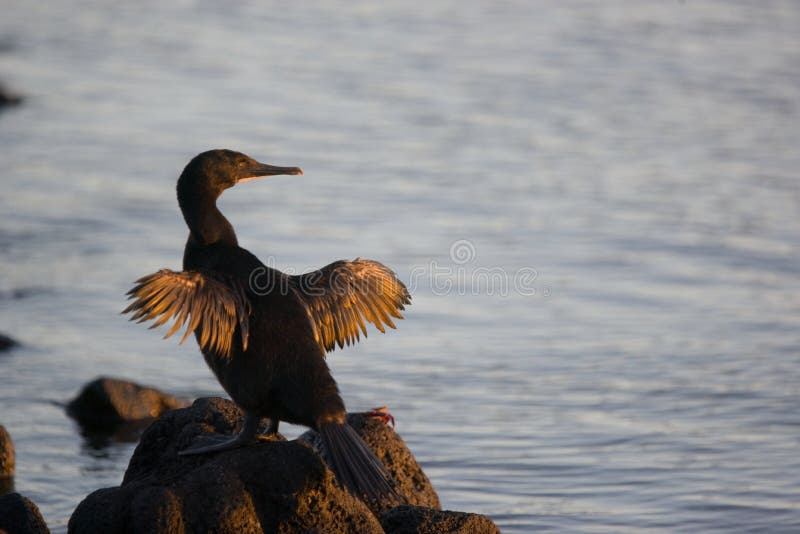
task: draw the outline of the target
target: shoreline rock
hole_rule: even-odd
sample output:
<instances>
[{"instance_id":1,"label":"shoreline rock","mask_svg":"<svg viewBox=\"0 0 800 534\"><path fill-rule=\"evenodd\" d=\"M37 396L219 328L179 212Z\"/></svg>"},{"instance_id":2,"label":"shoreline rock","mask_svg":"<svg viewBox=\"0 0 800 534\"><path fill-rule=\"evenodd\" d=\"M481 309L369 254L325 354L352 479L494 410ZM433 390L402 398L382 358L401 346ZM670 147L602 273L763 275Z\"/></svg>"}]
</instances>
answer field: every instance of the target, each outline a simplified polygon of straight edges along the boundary
<instances>
[{"instance_id":1,"label":"shoreline rock","mask_svg":"<svg viewBox=\"0 0 800 534\"><path fill-rule=\"evenodd\" d=\"M19 346L19 343L10 337L0 333L0 352L6 351L18 346Z\"/></svg>"},{"instance_id":2,"label":"shoreline rock","mask_svg":"<svg viewBox=\"0 0 800 534\"><path fill-rule=\"evenodd\" d=\"M386 533L397 534L500 534L500 530L491 519L483 515L463 512L435 510L416 506L398 506L386 512L381 518L381 524Z\"/></svg>"},{"instance_id":3,"label":"shoreline rock","mask_svg":"<svg viewBox=\"0 0 800 534\"><path fill-rule=\"evenodd\" d=\"M347 420L383 464L397 484L397 490L406 500L408 504L440 510L441 506L439 498L430 481L400 436L390 427L361 413L353 413L347 415ZM317 432L309 430L297 438L309 443L324 460L328 462L321 438ZM384 510L373 504L372 511L378 518Z\"/></svg>"},{"instance_id":4,"label":"shoreline rock","mask_svg":"<svg viewBox=\"0 0 800 534\"><path fill-rule=\"evenodd\" d=\"M0 497L0 532L6 532L9 534L49 534L50 531L39 510L34 502L18 493L10 493Z\"/></svg>"},{"instance_id":5,"label":"shoreline rock","mask_svg":"<svg viewBox=\"0 0 800 534\"><path fill-rule=\"evenodd\" d=\"M21 104L25 99L19 94L7 89L5 85L0 81L0 109L7 106L15 106Z\"/></svg>"},{"instance_id":6,"label":"shoreline rock","mask_svg":"<svg viewBox=\"0 0 800 534\"><path fill-rule=\"evenodd\" d=\"M153 422L143 435L132 457L120 486L94 491L79 504L69 521L69 533L164 532L266 532L373 533L396 532L384 529L378 519L383 510L374 510L341 488L322 458L311 445L316 438L309 432L305 439L286 441L282 436L238 449L206 455L179 457L176 453L190 444L199 435L215 433L232 434L242 422L243 413L233 402L219 398L205 398L196 400L191 407L172 411ZM362 414L353 414L351 421L370 447L377 445L375 452L399 478L399 492L411 501L439 505L438 496L402 441L392 430ZM474 514L440 511L432 508L412 506L405 516L422 518L417 522L421 527L436 526L435 530L421 530L417 532L444 533L455 524L480 525ZM399 512L386 516L390 526Z\"/></svg>"},{"instance_id":7,"label":"shoreline rock","mask_svg":"<svg viewBox=\"0 0 800 534\"><path fill-rule=\"evenodd\" d=\"M311 447L299 441L276 440L209 455L178 457L177 452L190 444L197 435L216 433L232 434L241 422L243 414L232 402L217 398L198 400L189 408L172 411L156 421L145 431L132 457L120 487L97 490L79 504L69 521L69 533L159 532L290 532L299 531L380 533L383 529L367 507L336 484L334 477Z\"/></svg>"},{"instance_id":8,"label":"shoreline rock","mask_svg":"<svg viewBox=\"0 0 800 534\"><path fill-rule=\"evenodd\" d=\"M0 479L9 479L13 478L15 470L15 449L10 435L3 425L0 425Z\"/></svg>"},{"instance_id":9,"label":"shoreline rock","mask_svg":"<svg viewBox=\"0 0 800 534\"><path fill-rule=\"evenodd\" d=\"M130 381L106 377L98 377L84 386L79 394L67 404L67 413L85 427L91 430L106 429L112 430L123 423L150 421L160 416L166 411L185 406L186 403L157 389L141 385Z\"/></svg>"}]
</instances>

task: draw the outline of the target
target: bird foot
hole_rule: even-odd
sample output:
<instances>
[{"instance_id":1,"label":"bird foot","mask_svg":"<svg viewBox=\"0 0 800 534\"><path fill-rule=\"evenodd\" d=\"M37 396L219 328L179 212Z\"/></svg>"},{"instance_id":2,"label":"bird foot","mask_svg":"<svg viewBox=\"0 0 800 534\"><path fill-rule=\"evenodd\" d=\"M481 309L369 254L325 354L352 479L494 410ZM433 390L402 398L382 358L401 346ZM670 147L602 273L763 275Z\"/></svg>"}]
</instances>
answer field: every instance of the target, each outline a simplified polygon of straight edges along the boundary
<instances>
[{"instance_id":1,"label":"bird foot","mask_svg":"<svg viewBox=\"0 0 800 534\"><path fill-rule=\"evenodd\" d=\"M195 455L234 449L250 443L250 441L242 439L241 434L230 436L214 434L216 435L206 435L195 438L192 445L178 452L179 456Z\"/></svg>"},{"instance_id":2,"label":"bird foot","mask_svg":"<svg viewBox=\"0 0 800 534\"><path fill-rule=\"evenodd\" d=\"M395 426L395 419L386 406L381 407L372 409L364 414L369 417L380 420L385 426L391 423L392 428L396 427Z\"/></svg>"},{"instance_id":3,"label":"bird foot","mask_svg":"<svg viewBox=\"0 0 800 534\"><path fill-rule=\"evenodd\" d=\"M258 429L260 418L250 414L246 414L242 428L240 432L233 436L219 435L221 434L203 435L195 438L192 445L178 452L179 456L203 454L228 450L255 443L259 440L259 436Z\"/></svg>"}]
</instances>

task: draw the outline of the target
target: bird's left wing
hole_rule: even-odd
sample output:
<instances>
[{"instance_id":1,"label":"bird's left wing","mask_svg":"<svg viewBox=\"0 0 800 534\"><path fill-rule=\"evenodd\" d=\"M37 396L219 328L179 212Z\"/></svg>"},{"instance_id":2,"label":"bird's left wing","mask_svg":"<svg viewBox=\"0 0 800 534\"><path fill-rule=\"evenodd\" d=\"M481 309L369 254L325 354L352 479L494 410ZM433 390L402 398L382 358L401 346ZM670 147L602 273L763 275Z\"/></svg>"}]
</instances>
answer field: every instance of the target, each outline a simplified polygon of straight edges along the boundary
<instances>
[{"instance_id":1,"label":"bird's left wing","mask_svg":"<svg viewBox=\"0 0 800 534\"><path fill-rule=\"evenodd\" d=\"M302 275L289 277L290 284L304 304L316 332L317 340L325 351L332 351L337 344L340 348L360 340L360 333L367 335L365 321L371 323L382 332L386 331L384 325L395 328L392 317L402 319L400 312L412 299L405 285L385 266L375 261L357 258L353 261L337 261L319 270Z\"/></svg>"},{"instance_id":2,"label":"bird's left wing","mask_svg":"<svg viewBox=\"0 0 800 534\"><path fill-rule=\"evenodd\" d=\"M243 349L247 349L250 308L245 293L237 283L198 271L175 271L164 269L141 278L127 294L133 301L122 313L134 312L130 319L138 322L155 321L149 328L157 327L169 321L174 321L164 339L171 336L187 323L187 328L180 343L184 342L189 335L199 328L201 332L199 342L201 349L210 349L225 357L230 357L236 326L240 327Z\"/></svg>"}]
</instances>

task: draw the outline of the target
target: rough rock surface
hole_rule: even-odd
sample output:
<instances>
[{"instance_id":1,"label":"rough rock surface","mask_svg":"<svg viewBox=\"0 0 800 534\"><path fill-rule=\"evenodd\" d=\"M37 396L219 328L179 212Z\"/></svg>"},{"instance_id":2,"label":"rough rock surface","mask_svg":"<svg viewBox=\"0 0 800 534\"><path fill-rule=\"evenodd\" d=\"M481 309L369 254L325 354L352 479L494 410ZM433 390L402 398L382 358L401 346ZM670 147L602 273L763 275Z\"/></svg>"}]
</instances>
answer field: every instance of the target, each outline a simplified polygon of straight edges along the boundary
<instances>
[{"instance_id":1,"label":"rough rock surface","mask_svg":"<svg viewBox=\"0 0 800 534\"><path fill-rule=\"evenodd\" d=\"M0 497L0 532L5 532L9 534L40 534L44 533L49 534L49 530L38 508L32 501L18 493L10 493Z\"/></svg>"},{"instance_id":2,"label":"rough rock surface","mask_svg":"<svg viewBox=\"0 0 800 534\"><path fill-rule=\"evenodd\" d=\"M213 433L233 433L242 419L241 411L230 401L214 398L197 400L190 408L170 412L154 422L144 433L127 469L121 486L99 490L89 495L76 509L69 522L69 533L204 532L258 533L263 532L328 532L379 533L384 532L376 518L364 504L339 487L333 475L311 447L300 441L277 440L214 454L178 457L177 451L187 447L197 435Z\"/></svg>"},{"instance_id":3,"label":"rough rock surface","mask_svg":"<svg viewBox=\"0 0 800 534\"><path fill-rule=\"evenodd\" d=\"M483 515L461 512L435 510L428 508L413 506L398 506L386 512L381 519L381 524L387 534L500 534L499 530L492 520Z\"/></svg>"},{"instance_id":4,"label":"rough rock surface","mask_svg":"<svg viewBox=\"0 0 800 534\"><path fill-rule=\"evenodd\" d=\"M0 352L8 350L18 345L16 341L9 337L5 335L0 333Z\"/></svg>"},{"instance_id":5,"label":"rough rock surface","mask_svg":"<svg viewBox=\"0 0 800 534\"><path fill-rule=\"evenodd\" d=\"M13 477L15 466L15 453L13 443L11 438L4 426L0 425L0 479Z\"/></svg>"},{"instance_id":6,"label":"rough rock surface","mask_svg":"<svg viewBox=\"0 0 800 534\"><path fill-rule=\"evenodd\" d=\"M390 508L389 503L375 503L372 509L340 487L324 460L311 444L320 442L317 434L309 431L296 441L286 441L282 436L238 449L211 454L180 457L177 452L189 446L197 436L212 434L232 434L238 430L244 415L234 403L220 398L198 399L191 407L166 413L146 430L130 461L121 486L94 491L78 506L69 521L69 533L176 533L199 532L240 533L290 533L294 532L335 533L497 533L497 527L486 517L468 513L439 511L439 500L429 481L403 442L391 428L363 414L350 414L349 421L398 481L398 492L410 502L425 505Z\"/></svg>"},{"instance_id":7,"label":"rough rock surface","mask_svg":"<svg viewBox=\"0 0 800 534\"><path fill-rule=\"evenodd\" d=\"M128 381L104 377L100 377L87 384L75 399L71 400L67 407L68 413L82 424L91 427L111 426L126 422L156 418L166 411L185 405L181 401L156 389L144 386Z\"/></svg>"},{"instance_id":8,"label":"rough rock surface","mask_svg":"<svg viewBox=\"0 0 800 534\"><path fill-rule=\"evenodd\" d=\"M408 504L433 508L439 510L441 506L438 496L432 485L412 454L398 434L390 427L375 419L360 413L348 414L348 422L356 431L386 467L396 482L398 493L405 498ZM297 438L311 444L324 459L325 453L319 434L312 429ZM379 517L381 513L396 503L381 503L372 507L373 512Z\"/></svg>"}]
</instances>

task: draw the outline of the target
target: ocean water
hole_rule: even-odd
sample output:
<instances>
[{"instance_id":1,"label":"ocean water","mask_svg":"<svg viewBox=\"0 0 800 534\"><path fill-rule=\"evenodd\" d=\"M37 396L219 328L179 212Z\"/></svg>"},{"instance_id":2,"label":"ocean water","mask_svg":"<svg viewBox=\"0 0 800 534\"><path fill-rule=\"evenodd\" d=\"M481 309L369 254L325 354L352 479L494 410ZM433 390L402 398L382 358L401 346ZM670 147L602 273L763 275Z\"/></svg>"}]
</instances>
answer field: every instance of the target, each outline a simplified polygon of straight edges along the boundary
<instances>
[{"instance_id":1,"label":"ocean water","mask_svg":"<svg viewBox=\"0 0 800 534\"><path fill-rule=\"evenodd\" d=\"M465 3L452 1L290 5L266 2L3 2L0 23L0 80L28 97L23 106L0 112L0 328L24 345L0 356L0 421L14 437L17 450L16 489L36 501L54 532L63 532L76 503L96 488L119 484L135 444L114 442L100 448L83 437L61 407L88 381L101 374L127 378L187 397L223 394L191 342L166 341L119 315L132 280L159 268L179 268L186 231L174 198L174 181L190 157L208 148L232 148L273 164L302 166L306 175L246 184L226 192L220 203L245 247L279 268L301 272L341 258L371 257L391 266L412 290L414 302L398 329L328 357L351 411L388 404L403 436L436 486L445 508L489 514L505 532L800 532L800 149L800 7L794 1L532 2Z\"/></svg>"}]
</instances>

